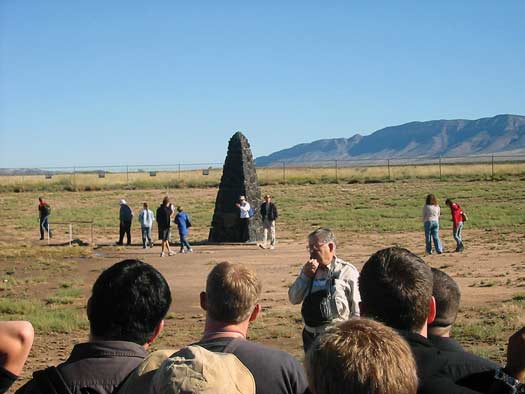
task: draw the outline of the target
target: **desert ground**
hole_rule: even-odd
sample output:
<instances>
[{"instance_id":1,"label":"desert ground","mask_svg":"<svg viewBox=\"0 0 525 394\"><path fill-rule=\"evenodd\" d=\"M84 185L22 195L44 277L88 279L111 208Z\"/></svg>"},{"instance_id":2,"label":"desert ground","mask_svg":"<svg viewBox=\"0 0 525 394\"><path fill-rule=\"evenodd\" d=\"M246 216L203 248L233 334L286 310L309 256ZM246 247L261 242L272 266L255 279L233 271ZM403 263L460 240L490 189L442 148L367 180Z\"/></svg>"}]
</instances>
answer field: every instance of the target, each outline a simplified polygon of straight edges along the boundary
<instances>
[{"instance_id":1,"label":"desert ground","mask_svg":"<svg viewBox=\"0 0 525 394\"><path fill-rule=\"evenodd\" d=\"M74 344L85 341L88 335L85 306L93 281L103 269L122 259L137 258L152 264L164 274L171 287L174 301L167 317L165 330L152 348L176 348L198 340L202 332L204 315L199 306L199 293L203 290L207 274L214 264L225 260L242 263L256 270L263 282L262 315L250 328L250 338L289 352L302 359L300 307L288 303L287 291L306 259L306 235L318 226L332 227L338 239L337 254L360 269L369 256L379 249L393 245L403 246L422 256L429 265L443 269L458 281L462 291L462 305L454 335L470 350L499 362L504 362L506 342L509 334L525 324L525 182L522 178L496 182L437 182L433 180L376 184L348 184L292 186L278 185L263 188L262 193L273 193L281 215L277 224L278 244L276 250L263 250L254 245L209 245L205 244L217 189L213 188L167 190L162 189L43 193L53 207L51 222L67 223L73 220L93 220L95 224L95 245L91 244L89 226L73 224L73 246L69 246L69 226L56 224L53 242L39 241L36 208L38 195L31 193L0 193L1 215L4 230L0 235L0 319L29 319L35 327L36 337L24 374L17 387L30 377L32 371L65 360ZM125 197L138 215L142 200L149 201L153 209L167 192L192 215L194 224L189 240L194 242L194 253L159 258L160 246L145 250L140 245L139 224L133 222L133 245L129 247L114 246L118 232L118 199ZM445 246L445 254L424 256L424 239L420 218L424 197L429 192L435 192L442 206L442 225L441 236ZM446 196L456 197L471 218L464 228L465 252L455 254L448 209L443 202Z\"/></svg>"}]
</instances>

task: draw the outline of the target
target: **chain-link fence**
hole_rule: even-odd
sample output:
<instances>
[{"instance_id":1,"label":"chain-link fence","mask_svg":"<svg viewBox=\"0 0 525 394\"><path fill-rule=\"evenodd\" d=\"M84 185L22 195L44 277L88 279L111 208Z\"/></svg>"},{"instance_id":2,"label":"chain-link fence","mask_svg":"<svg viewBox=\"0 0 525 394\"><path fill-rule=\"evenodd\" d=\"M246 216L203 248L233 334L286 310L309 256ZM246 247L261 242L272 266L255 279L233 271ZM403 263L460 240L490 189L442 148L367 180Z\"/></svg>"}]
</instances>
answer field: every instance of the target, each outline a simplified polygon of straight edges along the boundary
<instances>
[{"instance_id":1,"label":"chain-link fence","mask_svg":"<svg viewBox=\"0 0 525 394\"><path fill-rule=\"evenodd\" d=\"M354 159L341 160L335 159L300 161L279 161L270 166L257 167L258 178L261 185L294 183L361 182L390 181L418 178L430 178L443 180L471 178L475 179L494 180L509 176L521 176L525 174L525 155L489 155L485 156L441 157ZM197 187L218 186L222 175L222 163L211 162L207 163L184 163L160 165L140 165L57 167L18 169L11 174L0 175L0 190L9 191L40 190L98 190L116 188L131 188L135 189L155 187Z\"/></svg>"}]
</instances>

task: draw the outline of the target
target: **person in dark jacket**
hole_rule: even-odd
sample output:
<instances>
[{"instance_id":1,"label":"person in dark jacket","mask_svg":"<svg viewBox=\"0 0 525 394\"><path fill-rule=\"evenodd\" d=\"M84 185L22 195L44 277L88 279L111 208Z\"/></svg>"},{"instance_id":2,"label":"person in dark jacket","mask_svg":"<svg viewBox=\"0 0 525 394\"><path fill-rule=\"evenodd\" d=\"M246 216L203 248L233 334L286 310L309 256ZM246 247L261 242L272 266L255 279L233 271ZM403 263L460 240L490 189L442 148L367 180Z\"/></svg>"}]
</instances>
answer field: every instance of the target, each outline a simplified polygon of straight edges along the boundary
<instances>
[{"instance_id":1,"label":"person in dark jacket","mask_svg":"<svg viewBox=\"0 0 525 394\"><path fill-rule=\"evenodd\" d=\"M495 363L467 352L440 351L427 339L428 325L434 321L436 314L436 304L432 292L433 279L431 269L423 260L406 249L396 247L392 247L378 251L372 255L364 265L359 278L359 288L361 296L361 310L362 316L373 318L397 330L406 339L415 357L419 381L418 393L473 393L477 392L508 393L514 392L501 378L515 379L524 378L521 374L525 368L523 339L525 335L516 334L518 345L509 345L509 355L520 354L516 357L509 357L506 369L500 369Z\"/></svg>"},{"instance_id":2,"label":"person in dark jacket","mask_svg":"<svg viewBox=\"0 0 525 394\"><path fill-rule=\"evenodd\" d=\"M90 328L89 341L75 345L68 359L55 369L73 394L109 394L114 392L124 380L143 360L151 343L155 340L164 327L164 318L171 304L171 293L167 281L155 268L139 260L125 260L111 266L101 274L93 285L92 294L87 304L87 312ZM45 370L35 372L32 379L18 390L16 394L46 394L50 392L43 384L44 377L51 374Z\"/></svg>"},{"instance_id":3,"label":"person in dark jacket","mask_svg":"<svg viewBox=\"0 0 525 394\"><path fill-rule=\"evenodd\" d=\"M459 342L451 337L452 327L456 320L459 309L461 294L458 284L446 273L436 268L431 268L433 276L433 296L436 302L436 316L433 322L428 325L428 338L434 346L441 350L462 352L465 351Z\"/></svg>"},{"instance_id":4,"label":"person in dark jacket","mask_svg":"<svg viewBox=\"0 0 525 394\"><path fill-rule=\"evenodd\" d=\"M260 205L260 211L263 223L263 243L259 246L264 249L268 247L267 246L268 232L270 232L270 250L275 248L276 235L275 228L275 222L278 217L278 213L276 205L272 202L272 198L270 194L266 194L264 197L265 202Z\"/></svg>"},{"instance_id":5,"label":"person in dark jacket","mask_svg":"<svg viewBox=\"0 0 525 394\"><path fill-rule=\"evenodd\" d=\"M176 253L170 250L169 239L170 233L171 217L173 210L172 205L168 196L165 196L163 200L161 205L157 208L156 215L157 225L158 223L159 240L161 240L161 250L160 257L164 257L165 253L163 252L167 249L169 257L170 256Z\"/></svg>"},{"instance_id":6,"label":"person in dark jacket","mask_svg":"<svg viewBox=\"0 0 525 394\"><path fill-rule=\"evenodd\" d=\"M132 210L124 199L119 200L120 208L119 215L120 225L119 240L116 245L122 245L123 243L124 233L127 238L127 245L131 245L131 228L133 216Z\"/></svg>"}]
</instances>

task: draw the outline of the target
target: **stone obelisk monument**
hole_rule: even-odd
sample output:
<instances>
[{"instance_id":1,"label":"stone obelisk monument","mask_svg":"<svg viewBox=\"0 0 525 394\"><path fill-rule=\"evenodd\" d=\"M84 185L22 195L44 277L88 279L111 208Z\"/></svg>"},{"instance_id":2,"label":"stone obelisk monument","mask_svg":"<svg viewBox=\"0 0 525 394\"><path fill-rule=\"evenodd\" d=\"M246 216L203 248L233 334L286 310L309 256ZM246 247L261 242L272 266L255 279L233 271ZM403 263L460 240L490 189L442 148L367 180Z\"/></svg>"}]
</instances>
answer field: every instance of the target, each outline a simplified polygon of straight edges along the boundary
<instances>
[{"instance_id":1,"label":"stone obelisk monument","mask_svg":"<svg viewBox=\"0 0 525 394\"><path fill-rule=\"evenodd\" d=\"M261 195L254 163L248 140L241 132L237 132L230 139L226 158L223 168L223 172L215 205L215 209L208 238L209 242L255 242L261 240L262 230L262 224L259 211L259 206L261 202ZM247 201L256 213L248 220L248 227L249 237L248 241L241 239L242 233L242 226L239 208L235 205L239 200L239 196L245 196Z\"/></svg>"}]
</instances>

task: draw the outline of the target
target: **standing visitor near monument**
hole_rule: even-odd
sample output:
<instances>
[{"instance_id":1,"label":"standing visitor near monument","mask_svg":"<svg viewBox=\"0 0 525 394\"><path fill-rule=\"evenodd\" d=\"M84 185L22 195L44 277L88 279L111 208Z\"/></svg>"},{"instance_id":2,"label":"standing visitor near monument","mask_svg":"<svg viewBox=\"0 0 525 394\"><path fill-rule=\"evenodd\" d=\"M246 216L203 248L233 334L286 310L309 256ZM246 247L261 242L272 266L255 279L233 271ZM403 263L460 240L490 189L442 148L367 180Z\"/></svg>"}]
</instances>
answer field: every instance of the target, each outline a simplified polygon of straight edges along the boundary
<instances>
[{"instance_id":1,"label":"standing visitor near monument","mask_svg":"<svg viewBox=\"0 0 525 394\"><path fill-rule=\"evenodd\" d=\"M359 272L353 265L344 261L336 256L336 237L329 228L320 228L309 234L307 249L309 253L309 260L303 266L299 275L288 291L289 300L293 304L302 303L301 311L304 327L302 334L304 351L306 352L315 338L326 331L333 323L346 320L353 316L360 316L359 306L360 298L358 286Z\"/></svg>"},{"instance_id":2,"label":"standing visitor near monument","mask_svg":"<svg viewBox=\"0 0 525 394\"><path fill-rule=\"evenodd\" d=\"M40 235L40 240L44 240L44 231L48 231L49 237L52 237L52 234L50 230L49 223L49 216L51 212L51 208L44 198L39 197L39 202L38 209L39 213Z\"/></svg>"},{"instance_id":3,"label":"standing visitor near monument","mask_svg":"<svg viewBox=\"0 0 525 394\"><path fill-rule=\"evenodd\" d=\"M240 196L239 201L236 205L236 207L239 208L240 212L241 237L240 238L241 242L245 242L249 240L249 225L251 206L246 200L245 196Z\"/></svg>"},{"instance_id":4,"label":"standing visitor near monument","mask_svg":"<svg viewBox=\"0 0 525 394\"><path fill-rule=\"evenodd\" d=\"M131 245L131 228L133 216L132 210L124 199L119 200L120 209L119 214L120 225L119 240L116 245L122 245L123 243L124 234L126 234L127 240L127 245Z\"/></svg>"},{"instance_id":5,"label":"standing visitor near monument","mask_svg":"<svg viewBox=\"0 0 525 394\"><path fill-rule=\"evenodd\" d=\"M432 254L432 240L433 240L435 249L438 254L442 254L443 250L441 241L439 237L439 224L440 208L437 203L437 199L433 194L429 194L426 198L424 207L423 208L422 216L423 216L422 220L424 224L425 238L425 248L428 255Z\"/></svg>"},{"instance_id":6,"label":"standing visitor near monument","mask_svg":"<svg viewBox=\"0 0 525 394\"><path fill-rule=\"evenodd\" d=\"M158 226L158 236L161 241L161 250L160 257L164 257L164 252L166 248L169 256L175 254L175 252L171 251L169 243L170 227L172 211L172 205L168 196L165 196L163 200L161 205L157 209L156 214L156 218Z\"/></svg>"},{"instance_id":7,"label":"standing visitor near monument","mask_svg":"<svg viewBox=\"0 0 525 394\"><path fill-rule=\"evenodd\" d=\"M261 216L263 223L263 243L260 245L264 250L267 246L268 232L270 232L270 249L274 249L275 245L276 237L275 226L275 222L278 216L277 206L272 202L272 197L270 194L266 194L264 197L265 202L261 204L260 209Z\"/></svg>"},{"instance_id":8,"label":"standing visitor near monument","mask_svg":"<svg viewBox=\"0 0 525 394\"><path fill-rule=\"evenodd\" d=\"M148 202L143 202L143 208L139 214L139 221L141 225L142 240L143 248L148 248L146 246L153 247L152 237L152 233L151 233L153 221L155 220L153 212L148 208Z\"/></svg>"},{"instance_id":9,"label":"standing visitor near monument","mask_svg":"<svg viewBox=\"0 0 525 394\"><path fill-rule=\"evenodd\" d=\"M189 232L188 228L192 226L189 216L183 209L180 205L177 208L177 214L175 217L174 221L177 225L180 238L180 253L185 253L184 248L185 247L187 248L187 252L191 253L193 251L189 243L186 238Z\"/></svg>"},{"instance_id":10,"label":"standing visitor near monument","mask_svg":"<svg viewBox=\"0 0 525 394\"><path fill-rule=\"evenodd\" d=\"M466 216L459 205L450 199L446 199L445 204L450 208L452 217L453 227L453 237L457 244L455 251L458 252L463 252L464 248L462 240L462 229L464 224L464 220L466 220Z\"/></svg>"}]
</instances>

